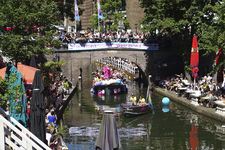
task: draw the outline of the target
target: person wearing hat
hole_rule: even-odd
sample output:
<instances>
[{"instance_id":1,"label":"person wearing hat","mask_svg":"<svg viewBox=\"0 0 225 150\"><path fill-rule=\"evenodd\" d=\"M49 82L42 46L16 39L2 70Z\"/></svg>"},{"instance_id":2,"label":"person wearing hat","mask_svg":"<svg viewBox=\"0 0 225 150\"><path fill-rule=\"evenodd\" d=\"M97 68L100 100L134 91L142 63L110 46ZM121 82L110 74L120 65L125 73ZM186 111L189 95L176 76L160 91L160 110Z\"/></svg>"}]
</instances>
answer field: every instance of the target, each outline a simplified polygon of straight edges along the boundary
<instances>
[{"instance_id":1,"label":"person wearing hat","mask_svg":"<svg viewBox=\"0 0 225 150\"><path fill-rule=\"evenodd\" d=\"M135 97L133 92L131 98L130 96L130 101L134 103L131 104L135 106L136 104L136 97Z\"/></svg>"}]
</instances>

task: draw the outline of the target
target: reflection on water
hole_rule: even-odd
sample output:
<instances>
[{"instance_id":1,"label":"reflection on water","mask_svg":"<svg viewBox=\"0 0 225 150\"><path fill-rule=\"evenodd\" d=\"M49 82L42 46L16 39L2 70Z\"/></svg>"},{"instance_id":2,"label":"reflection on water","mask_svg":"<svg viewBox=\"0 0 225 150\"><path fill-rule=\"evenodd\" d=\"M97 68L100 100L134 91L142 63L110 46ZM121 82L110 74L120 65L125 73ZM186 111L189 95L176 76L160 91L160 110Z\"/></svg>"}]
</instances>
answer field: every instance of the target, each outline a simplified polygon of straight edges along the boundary
<instances>
[{"instance_id":1,"label":"reflection on water","mask_svg":"<svg viewBox=\"0 0 225 150\"><path fill-rule=\"evenodd\" d=\"M205 117L195 113L190 110L171 101L166 109L161 103L163 96L152 92L152 98L155 111L155 115L149 114L130 118L126 118L122 115L118 106L120 103L124 103L129 99L132 92L138 97L141 95L146 95L146 88L139 88L135 82L127 82L129 89L127 94L122 94L115 97L111 96L103 98L96 96L91 96L90 91L92 81L88 74L93 70L89 68L83 71L83 91L75 93L64 115L64 121L67 126L68 124L70 135L64 138L69 149L81 150L85 149L90 150L95 149L95 142L100 126L103 115L103 109L114 109L116 121L122 147L123 150L148 150L152 149L163 150L188 150L192 149L205 150L209 150L213 149L220 150L225 149L225 128L223 123Z\"/></svg>"}]
</instances>

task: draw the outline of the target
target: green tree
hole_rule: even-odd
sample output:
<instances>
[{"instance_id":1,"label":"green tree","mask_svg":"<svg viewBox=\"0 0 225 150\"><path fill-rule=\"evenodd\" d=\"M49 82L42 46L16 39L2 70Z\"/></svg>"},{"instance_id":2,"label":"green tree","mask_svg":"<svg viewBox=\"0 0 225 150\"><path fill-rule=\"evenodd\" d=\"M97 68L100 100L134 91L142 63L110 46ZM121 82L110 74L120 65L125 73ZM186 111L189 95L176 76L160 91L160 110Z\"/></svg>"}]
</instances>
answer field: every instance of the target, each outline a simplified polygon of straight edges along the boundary
<instances>
[{"instance_id":1,"label":"green tree","mask_svg":"<svg viewBox=\"0 0 225 150\"><path fill-rule=\"evenodd\" d=\"M60 42L59 40L55 40L54 36L55 32L53 25L58 25L60 18L60 13L57 7L57 3L52 0L22 0L24 1L18 0L1 0L0 5L1 9L0 10L0 27L3 31L3 36L0 36L0 48L2 51L2 55L6 56L17 63L18 62L23 62L26 58L30 58L37 54L43 55L45 54L49 54L53 53L53 51L45 48L45 45L59 46ZM5 27L11 27L11 31L7 31Z\"/></svg>"},{"instance_id":2,"label":"green tree","mask_svg":"<svg viewBox=\"0 0 225 150\"><path fill-rule=\"evenodd\" d=\"M205 6L204 11L209 13L205 14L205 18L209 18L212 20L209 22L199 21L198 29L197 30L197 34L200 36L199 41L199 48L205 50L205 55L209 55L213 54L215 55L218 51L220 47L221 49L221 54L216 67L214 71L218 71L225 63L225 38L225 29L224 31L225 23L225 2L224 0L219 3L219 2L214 5L209 5Z\"/></svg>"},{"instance_id":3,"label":"green tree","mask_svg":"<svg viewBox=\"0 0 225 150\"><path fill-rule=\"evenodd\" d=\"M24 94L26 93L24 92L22 92L22 85L20 84L16 86L12 86L12 85L17 79L16 74L14 73L9 76L9 80L8 78L2 79L0 76L0 96L1 98L0 103L0 107L9 107L11 103L8 103L10 98L11 102L17 102L18 104L18 99ZM24 105L16 105L15 108L19 113L20 111L23 106ZM10 78L10 83L9 81Z\"/></svg>"},{"instance_id":4,"label":"green tree","mask_svg":"<svg viewBox=\"0 0 225 150\"><path fill-rule=\"evenodd\" d=\"M201 32L199 26L203 25L203 24L207 25L211 24L214 16L214 11L209 7L214 7L218 1L214 0L191 0L193 1L187 0L175 0L171 1L165 0L141 0L141 8L144 8L145 16L140 22L143 24L143 32L150 32L153 36L158 29L159 33L159 36L165 34L173 39L173 43L176 51L180 53L183 56L186 69L190 69L189 64L190 55L192 38L195 33L196 35L198 28L199 30L198 32L200 40L202 38L200 34ZM206 50L201 46L198 50Z\"/></svg>"},{"instance_id":5,"label":"green tree","mask_svg":"<svg viewBox=\"0 0 225 150\"><path fill-rule=\"evenodd\" d=\"M124 18L124 15L121 10L122 6L121 0L100 0L100 5L104 18L100 20L99 19L99 23L101 27L101 22L103 21L107 22L105 21L109 20L108 18L108 12L111 12L111 16L112 16L110 20L113 20L114 22L110 27L110 29L115 30L119 29L118 28L118 22L119 20L123 20L125 29L129 28L129 25L130 21ZM90 26L94 29L98 29L98 10L97 5L96 3L95 10L95 14L91 16L91 21ZM105 27L107 31L109 28L109 27L106 23ZM101 30L103 30L102 28Z\"/></svg>"}]
</instances>

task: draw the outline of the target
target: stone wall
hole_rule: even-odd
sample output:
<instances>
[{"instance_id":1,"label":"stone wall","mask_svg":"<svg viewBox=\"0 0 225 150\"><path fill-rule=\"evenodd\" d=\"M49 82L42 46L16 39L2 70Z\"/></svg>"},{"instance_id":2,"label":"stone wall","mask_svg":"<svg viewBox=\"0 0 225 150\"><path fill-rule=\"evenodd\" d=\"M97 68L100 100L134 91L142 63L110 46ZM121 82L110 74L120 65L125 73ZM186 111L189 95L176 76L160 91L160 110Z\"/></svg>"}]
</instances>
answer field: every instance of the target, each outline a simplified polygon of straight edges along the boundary
<instances>
[{"instance_id":1,"label":"stone wall","mask_svg":"<svg viewBox=\"0 0 225 150\"><path fill-rule=\"evenodd\" d=\"M130 22L130 25L132 32L136 32L135 24L139 24L137 26L137 31L138 33L141 32L141 26L139 22L138 21L144 18L145 14L144 15L144 11L141 7L140 9L140 1L138 0L127 0L127 4L126 11L127 18Z\"/></svg>"},{"instance_id":2,"label":"stone wall","mask_svg":"<svg viewBox=\"0 0 225 150\"><path fill-rule=\"evenodd\" d=\"M142 75L145 80L148 79L148 75L152 75L151 81L152 80L154 80L157 74L158 75L162 76L166 73L164 69L158 67L155 63L155 61L171 54L171 52L159 51L149 51L131 50L129 49L125 50L114 49L110 50L99 50L93 51L95 50L89 51L69 51L67 50L57 51L60 55L60 59L62 59L69 64L63 68L62 67L63 73L64 75L72 77L72 81L75 85L80 74L80 69L78 68L82 67L82 69L84 69L93 62L99 59L109 57L114 57L125 58L130 61L134 62L139 68ZM51 61L54 56L55 58L55 53L54 55L46 55L46 59Z\"/></svg>"}]
</instances>

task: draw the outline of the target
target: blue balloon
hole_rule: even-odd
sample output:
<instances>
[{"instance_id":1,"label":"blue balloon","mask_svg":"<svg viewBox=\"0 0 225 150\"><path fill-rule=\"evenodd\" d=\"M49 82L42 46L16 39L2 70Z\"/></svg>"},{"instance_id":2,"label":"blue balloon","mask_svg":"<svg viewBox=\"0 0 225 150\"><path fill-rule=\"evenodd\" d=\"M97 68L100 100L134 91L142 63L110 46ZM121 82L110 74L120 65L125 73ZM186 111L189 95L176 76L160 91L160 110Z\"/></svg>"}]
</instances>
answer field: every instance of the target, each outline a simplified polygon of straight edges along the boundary
<instances>
[{"instance_id":1,"label":"blue balloon","mask_svg":"<svg viewBox=\"0 0 225 150\"><path fill-rule=\"evenodd\" d=\"M170 102L169 98L165 97L162 99L163 106L164 105L168 105Z\"/></svg>"},{"instance_id":2,"label":"blue balloon","mask_svg":"<svg viewBox=\"0 0 225 150\"><path fill-rule=\"evenodd\" d=\"M168 105L164 105L162 108L162 111L165 113L170 111L168 110L170 110Z\"/></svg>"}]
</instances>

